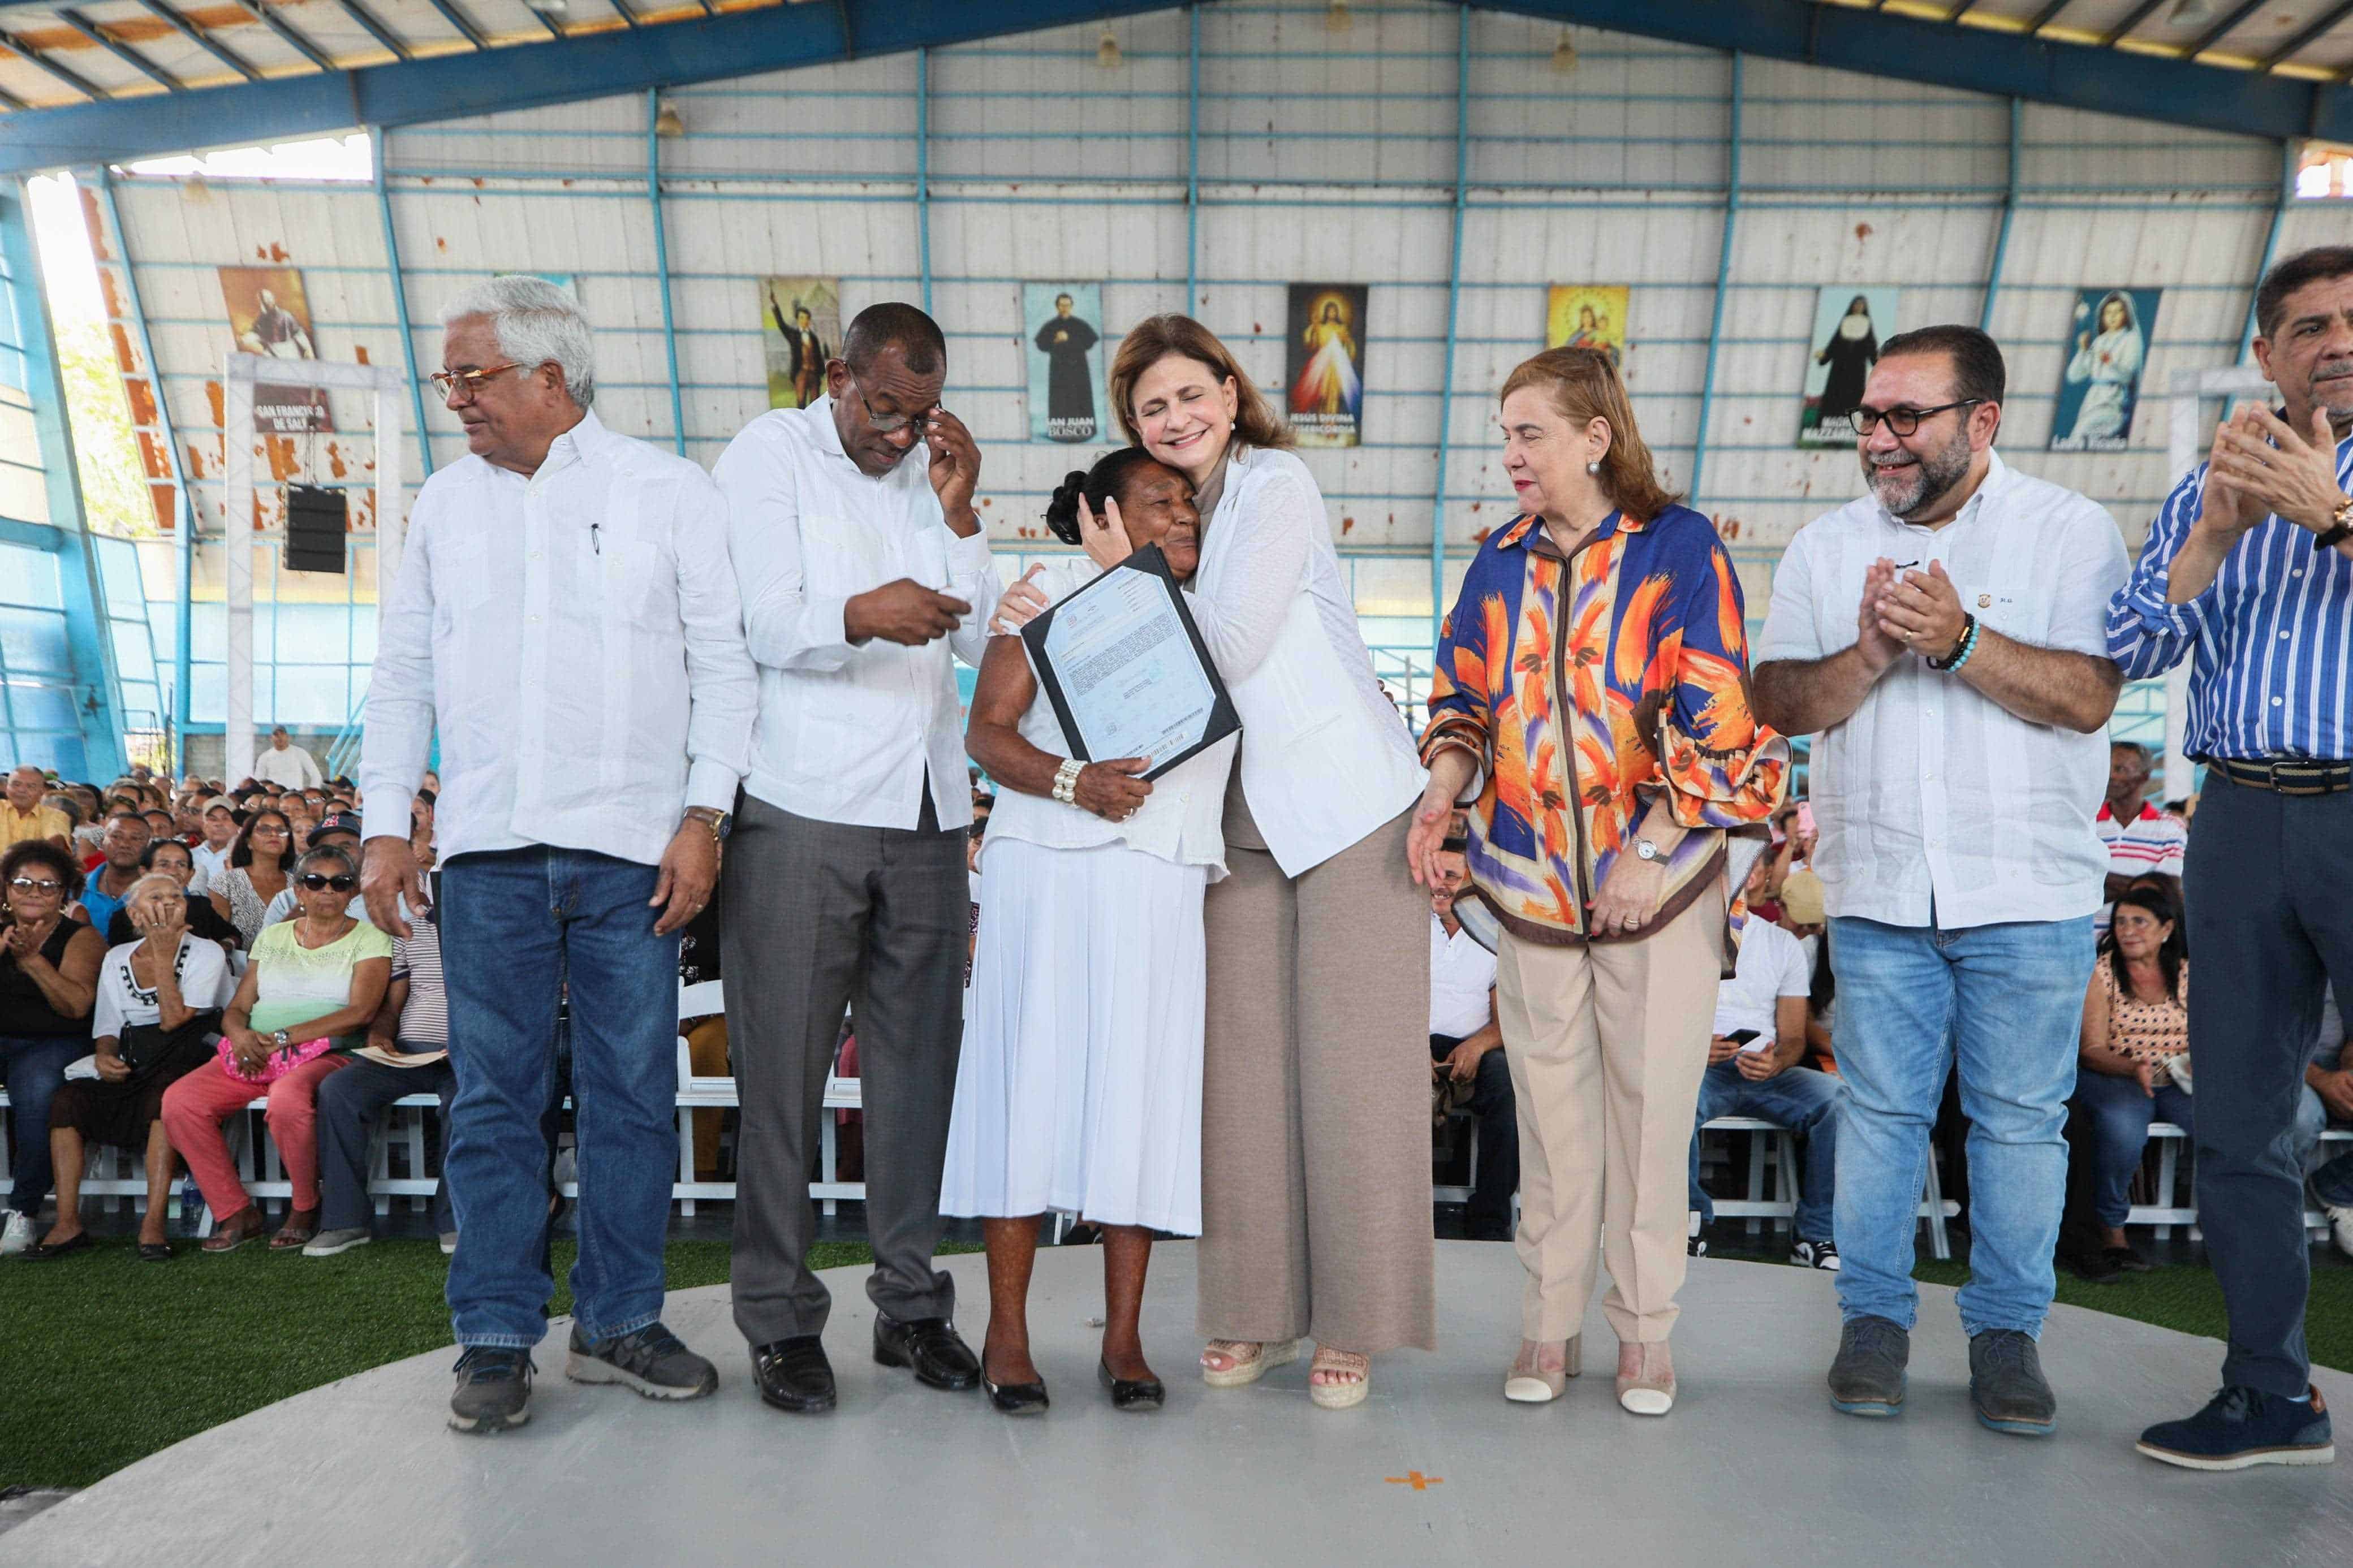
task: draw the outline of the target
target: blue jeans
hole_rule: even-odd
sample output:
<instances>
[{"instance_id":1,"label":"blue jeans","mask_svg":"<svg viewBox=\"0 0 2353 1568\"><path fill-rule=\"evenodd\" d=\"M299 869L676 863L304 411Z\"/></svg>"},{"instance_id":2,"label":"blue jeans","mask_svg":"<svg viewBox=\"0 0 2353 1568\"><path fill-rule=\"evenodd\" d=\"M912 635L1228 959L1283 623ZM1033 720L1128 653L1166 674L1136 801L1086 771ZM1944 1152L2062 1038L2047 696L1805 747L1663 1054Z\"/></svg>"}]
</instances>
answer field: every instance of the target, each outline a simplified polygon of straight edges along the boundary
<instances>
[{"instance_id":1,"label":"blue jeans","mask_svg":"<svg viewBox=\"0 0 2353 1568\"><path fill-rule=\"evenodd\" d=\"M26 1215L37 1215L54 1182L49 1131L49 1104L63 1081L64 1067L90 1053L88 1038L0 1037L0 1068L4 1068L12 1124L9 1207Z\"/></svg>"},{"instance_id":2,"label":"blue jeans","mask_svg":"<svg viewBox=\"0 0 2353 1568\"><path fill-rule=\"evenodd\" d=\"M457 857L442 870L441 929L455 1093L443 1173L461 1238L446 1285L456 1339L463 1346L534 1347L543 1336L553 1283L546 1257L549 1137L543 1119L554 1096L560 1005L568 985L577 1149L577 1259L571 1276L576 1323L591 1340L631 1332L659 1321L665 1293L664 1243L678 1150L675 1113L678 937L654 935L656 868L578 850L538 847Z\"/></svg>"},{"instance_id":3,"label":"blue jeans","mask_svg":"<svg viewBox=\"0 0 2353 1568\"><path fill-rule=\"evenodd\" d=\"M1837 1151L1844 1093L1838 1078L1803 1067L1790 1067L1769 1079L1753 1082L1742 1076L1735 1060L1710 1066L1701 1083L1690 1160L1690 1206L1701 1213L1703 1225L1714 1222L1714 1202L1700 1183L1699 1127L1717 1117L1738 1116L1767 1121L1798 1134L1806 1141L1799 1198L1792 1223L1797 1238L1819 1243L1831 1240Z\"/></svg>"},{"instance_id":4,"label":"blue jeans","mask_svg":"<svg viewBox=\"0 0 2353 1568\"><path fill-rule=\"evenodd\" d=\"M1969 1120L1971 1278L1957 1294L1961 1321L1969 1335L2000 1328L2038 1335L2056 1287L2052 1258L2063 1205L2067 1156L2063 1132L2066 1102L2074 1087L2080 1020L2093 958L2090 916L2064 921L2000 923L1960 930L1894 926L1847 916L1831 922L1839 987L1834 1051L1847 1090L1839 1146L1834 1236L1843 1262L1836 1284L1843 1317L1879 1316L1909 1328L1916 1318L1915 1215L1923 1195L1929 1137L1947 1076L1957 1061L1962 1109Z\"/></svg>"},{"instance_id":5,"label":"blue jeans","mask_svg":"<svg viewBox=\"0 0 2353 1568\"><path fill-rule=\"evenodd\" d=\"M2094 1163L2092 1185L2094 1212L2100 1225L2120 1228L2129 1214L2129 1188L2132 1176L2139 1167L2152 1121L2175 1122L2194 1137L2193 1098L2166 1079L2159 1079L2154 1096L2144 1093L2137 1079L2087 1070L2081 1072L2074 1098L2085 1117L2090 1136L2089 1152Z\"/></svg>"}]
</instances>

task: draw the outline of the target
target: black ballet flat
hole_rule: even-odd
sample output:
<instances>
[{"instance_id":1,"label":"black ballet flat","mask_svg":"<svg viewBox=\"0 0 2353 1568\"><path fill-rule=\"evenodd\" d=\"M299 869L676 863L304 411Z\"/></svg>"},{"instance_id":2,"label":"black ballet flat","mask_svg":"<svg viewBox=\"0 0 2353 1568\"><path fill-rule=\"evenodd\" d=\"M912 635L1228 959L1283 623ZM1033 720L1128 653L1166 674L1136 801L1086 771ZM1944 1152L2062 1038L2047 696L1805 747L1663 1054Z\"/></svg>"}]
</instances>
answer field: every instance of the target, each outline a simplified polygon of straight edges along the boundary
<instances>
[{"instance_id":1,"label":"black ballet flat","mask_svg":"<svg viewBox=\"0 0 2353 1568\"><path fill-rule=\"evenodd\" d=\"M1000 1384L988 1378L984 1369L981 1381L994 1407L1001 1413L1014 1416L1040 1415L1048 1410L1050 1402L1046 1385L1042 1381Z\"/></svg>"},{"instance_id":2,"label":"black ballet flat","mask_svg":"<svg viewBox=\"0 0 2353 1568\"><path fill-rule=\"evenodd\" d=\"M174 1253L169 1243L151 1244L142 1242L138 1245L137 1253L141 1261L153 1263L166 1263L174 1260Z\"/></svg>"},{"instance_id":3,"label":"black ballet flat","mask_svg":"<svg viewBox=\"0 0 2353 1568\"><path fill-rule=\"evenodd\" d=\"M1127 1380L1118 1378L1110 1371L1106 1363L1099 1362L1099 1378L1109 1391L1113 1406L1119 1411L1156 1411L1164 1406L1166 1394L1165 1384L1158 1379Z\"/></svg>"},{"instance_id":4,"label":"black ballet flat","mask_svg":"<svg viewBox=\"0 0 2353 1568\"><path fill-rule=\"evenodd\" d=\"M97 1243L86 1229L62 1242L55 1244L35 1244L18 1255L20 1262L41 1262L51 1261L93 1248Z\"/></svg>"}]
</instances>

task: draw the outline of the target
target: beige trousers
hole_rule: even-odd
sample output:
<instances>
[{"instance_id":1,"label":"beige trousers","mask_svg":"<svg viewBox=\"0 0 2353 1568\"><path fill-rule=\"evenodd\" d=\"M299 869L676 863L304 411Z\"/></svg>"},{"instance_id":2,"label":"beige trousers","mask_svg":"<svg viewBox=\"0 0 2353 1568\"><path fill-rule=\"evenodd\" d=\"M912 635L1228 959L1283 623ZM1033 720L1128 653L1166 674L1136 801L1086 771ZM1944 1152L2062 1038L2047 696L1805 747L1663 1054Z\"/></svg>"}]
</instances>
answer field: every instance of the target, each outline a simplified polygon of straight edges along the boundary
<instances>
[{"instance_id":1,"label":"beige trousers","mask_svg":"<svg viewBox=\"0 0 2353 1568\"><path fill-rule=\"evenodd\" d=\"M1679 1311L1674 1300L1686 1271L1688 1155L1718 987L1725 904L1720 889L1699 898L1655 934L1635 942L1557 947L1504 936L1498 957L1497 1010L1518 1108L1521 1157L1521 1217L1515 1241L1527 1277L1523 1303L1523 1337L1541 1343L1577 1333L1603 1258L1612 1280L1603 1312L1621 1342L1666 1341Z\"/></svg>"},{"instance_id":2,"label":"beige trousers","mask_svg":"<svg viewBox=\"0 0 2353 1568\"><path fill-rule=\"evenodd\" d=\"M1271 1342L1307 1336L1334 1348L1369 1354L1404 1346L1435 1348L1428 1047L1430 917L1427 896L1411 882L1403 854L1407 813L1295 879L1285 877L1268 852L1229 840L1229 877L1209 888L1205 900L1208 984L1202 1129L1203 1234L1198 1250L1198 1329L1208 1338Z\"/></svg>"}]
</instances>

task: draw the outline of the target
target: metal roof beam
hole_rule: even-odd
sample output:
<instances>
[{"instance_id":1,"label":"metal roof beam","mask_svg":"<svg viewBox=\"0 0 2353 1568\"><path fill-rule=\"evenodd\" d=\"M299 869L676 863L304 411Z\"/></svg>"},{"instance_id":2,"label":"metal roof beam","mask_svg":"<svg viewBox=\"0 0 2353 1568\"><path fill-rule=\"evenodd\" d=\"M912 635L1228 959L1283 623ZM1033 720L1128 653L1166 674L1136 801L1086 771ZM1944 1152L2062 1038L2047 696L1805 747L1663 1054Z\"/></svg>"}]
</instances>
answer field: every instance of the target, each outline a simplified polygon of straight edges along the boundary
<instances>
[{"instance_id":1,"label":"metal roof beam","mask_svg":"<svg viewBox=\"0 0 2353 1568\"><path fill-rule=\"evenodd\" d=\"M163 0L140 0L144 8L174 27L195 45L248 80L263 79L258 68L201 29Z\"/></svg>"},{"instance_id":2,"label":"metal roof beam","mask_svg":"<svg viewBox=\"0 0 2353 1568\"><path fill-rule=\"evenodd\" d=\"M54 13L68 27L170 91L185 91L185 84L165 72L141 55L103 32L99 26L67 7L58 7Z\"/></svg>"},{"instance_id":3,"label":"metal roof beam","mask_svg":"<svg viewBox=\"0 0 2353 1568\"><path fill-rule=\"evenodd\" d=\"M27 61L95 102L102 102L109 98L108 91L93 81L47 58L16 34L0 30L0 46L4 46Z\"/></svg>"},{"instance_id":4,"label":"metal roof beam","mask_svg":"<svg viewBox=\"0 0 2353 1568\"><path fill-rule=\"evenodd\" d=\"M334 0L334 5L399 60L405 62L413 60L413 54L406 43L388 29L357 0Z\"/></svg>"},{"instance_id":5,"label":"metal roof beam","mask_svg":"<svg viewBox=\"0 0 2353 1568\"><path fill-rule=\"evenodd\" d=\"M606 0L608 5L628 27L633 29L641 26L638 19L624 0Z\"/></svg>"},{"instance_id":6,"label":"metal roof beam","mask_svg":"<svg viewBox=\"0 0 2353 1568\"><path fill-rule=\"evenodd\" d=\"M322 71L334 72L341 68L330 57L307 37L283 21L261 0L232 0L237 6L259 21L282 41Z\"/></svg>"},{"instance_id":7,"label":"metal roof beam","mask_svg":"<svg viewBox=\"0 0 2353 1568\"><path fill-rule=\"evenodd\" d=\"M2184 58L2194 59L2203 54L2238 26L2264 4L2266 0L2242 0L2241 4L2232 8L2210 29L2185 48Z\"/></svg>"},{"instance_id":8,"label":"metal roof beam","mask_svg":"<svg viewBox=\"0 0 2353 1568\"><path fill-rule=\"evenodd\" d=\"M2131 32L2164 4L2167 0L2144 0L2113 26L2102 40L2104 46L2112 47Z\"/></svg>"},{"instance_id":9,"label":"metal roof beam","mask_svg":"<svg viewBox=\"0 0 2353 1568\"><path fill-rule=\"evenodd\" d=\"M2288 60L2308 45L2318 39L2353 14L2353 0L2334 6L2311 24L2284 41L2270 55L2259 62L2259 68L2269 70Z\"/></svg>"},{"instance_id":10,"label":"metal roof beam","mask_svg":"<svg viewBox=\"0 0 2353 1568\"><path fill-rule=\"evenodd\" d=\"M461 12L448 0L427 0L428 4L475 49L481 50L491 47L488 37Z\"/></svg>"},{"instance_id":11,"label":"metal roof beam","mask_svg":"<svg viewBox=\"0 0 2353 1568\"><path fill-rule=\"evenodd\" d=\"M2072 0L2052 0L2029 22L2024 30L2025 36L2031 37L2039 33L2054 20L2070 4Z\"/></svg>"}]
</instances>

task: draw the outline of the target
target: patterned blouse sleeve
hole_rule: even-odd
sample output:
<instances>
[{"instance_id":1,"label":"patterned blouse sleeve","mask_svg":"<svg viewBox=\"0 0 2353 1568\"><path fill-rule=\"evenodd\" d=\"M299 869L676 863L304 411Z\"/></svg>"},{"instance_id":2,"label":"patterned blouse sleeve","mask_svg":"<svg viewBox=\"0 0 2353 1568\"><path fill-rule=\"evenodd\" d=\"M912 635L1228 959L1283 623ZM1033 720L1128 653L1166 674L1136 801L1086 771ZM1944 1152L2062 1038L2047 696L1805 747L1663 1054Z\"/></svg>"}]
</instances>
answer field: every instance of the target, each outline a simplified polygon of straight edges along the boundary
<instances>
[{"instance_id":1,"label":"patterned blouse sleeve","mask_svg":"<svg viewBox=\"0 0 2353 1568\"><path fill-rule=\"evenodd\" d=\"M1454 606L1442 623L1427 706L1429 720L1420 742L1420 758L1426 767L1447 749L1460 749L1472 758L1474 771L1464 798L1477 798L1485 773L1491 732L1490 687L1488 662L1492 622L1504 614L1502 595L1482 589L1482 574L1474 563Z\"/></svg>"},{"instance_id":2,"label":"patterned blouse sleeve","mask_svg":"<svg viewBox=\"0 0 2353 1568\"><path fill-rule=\"evenodd\" d=\"M1660 757L1674 819L1685 828L1730 828L1765 822L1783 799L1791 757L1788 741L1757 721L1750 706L1744 600L1730 556L1710 529L1706 551L1678 573L1660 651L1673 650L1672 690L1660 715Z\"/></svg>"}]
</instances>

